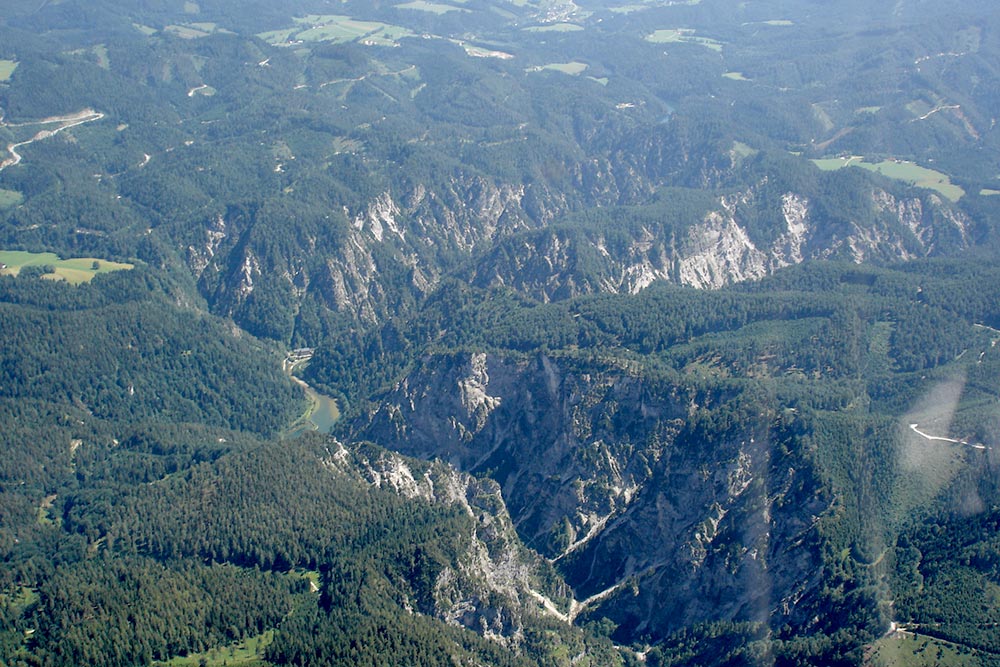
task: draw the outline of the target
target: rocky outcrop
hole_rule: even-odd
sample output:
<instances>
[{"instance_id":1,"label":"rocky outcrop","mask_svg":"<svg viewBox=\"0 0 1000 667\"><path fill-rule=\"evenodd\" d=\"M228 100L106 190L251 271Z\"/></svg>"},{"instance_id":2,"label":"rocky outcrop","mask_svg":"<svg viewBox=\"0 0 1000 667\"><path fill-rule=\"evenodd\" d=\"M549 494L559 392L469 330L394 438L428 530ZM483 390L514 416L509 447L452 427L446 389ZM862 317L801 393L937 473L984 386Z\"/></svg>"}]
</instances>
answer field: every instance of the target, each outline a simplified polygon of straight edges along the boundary
<instances>
[{"instance_id":1,"label":"rocky outcrop","mask_svg":"<svg viewBox=\"0 0 1000 667\"><path fill-rule=\"evenodd\" d=\"M440 462L428 463L413 460L369 444L347 447L333 440L321 463L334 474L359 477L370 486L391 491L410 500L454 508L469 518L470 531L456 547L458 558L441 568L433 583L433 608L425 611L449 623L472 629L482 635L512 646L522 643L525 627L539 616L557 616L569 607L565 592L553 587L553 578L544 576L544 564L537 555L523 547L516 533L498 485L490 479L477 479ZM404 603L412 608L416 603Z\"/></svg>"},{"instance_id":2,"label":"rocky outcrop","mask_svg":"<svg viewBox=\"0 0 1000 667\"><path fill-rule=\"evenodd\" d=\"M630 227L631 241L622 244L623 229L612 230L617 216L627 218L633 214L627 209L609 215L610 221L526 232L503 243L484 257L472 271L470 281L480 286L507 286L547 302L595 291L634 294L656 281L667 281L703 289L715 289L737 282L759 279L778 269L810 259L844 258L857 262L905 260L957 251L971 245L969 218L934 195L900 197L883 189L872 188L862 215L854 217L818 207L812 196L790 190L777 195L766 194L766 182L717 199L710 209L701 213L684 212L679 220L669 205L664 208L660 221ZM613 235L619 239L615 244L608 241Z\"/></svg>"},{"instance_id":3,"label":"rocky outcrop","mask_svg":"<svg viewBox=\"0 0 1000 667\"><path fill-rule=\"evenodd\" d=\"M477 354L431 356L379 402L381 406L354 427L355 437L374 439L406 454L447 462L465 471L498 481L520 538L554 562L577 592L566 619L596 614L617 622L621 639L661 635L689 623L712 620L789 620L800 597L817 586L819 561L814 521L831 503L820 491L809 463L775 440L771 415L738 412L739 393L702 393L685 387L648 380L620 369L614 362L585 364L541 356L530 359L513 359Z\"/></svg>"}]
</instances>

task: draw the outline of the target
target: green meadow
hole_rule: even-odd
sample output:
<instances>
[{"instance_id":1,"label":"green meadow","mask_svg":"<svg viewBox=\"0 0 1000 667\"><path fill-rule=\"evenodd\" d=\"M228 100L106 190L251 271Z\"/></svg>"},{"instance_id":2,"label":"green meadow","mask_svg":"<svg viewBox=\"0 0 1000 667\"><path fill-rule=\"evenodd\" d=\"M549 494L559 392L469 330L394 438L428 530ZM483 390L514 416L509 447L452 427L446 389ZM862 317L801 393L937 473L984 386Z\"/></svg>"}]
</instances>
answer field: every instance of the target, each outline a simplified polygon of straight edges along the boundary
<instances>
[{"instance_id":1,"label":"green meadow","mask_svg":"<svg viewBox=\"0 0 1000 667\"><path fill-rule=\"evenodd\" d=\"M191 23L165 26L164 31L185 39L195 39L210 36L208 35L219 33L231 34L230 31L220 28L217 24L208 22L200 22L196 23Z\"/></svg>"},{"instance_id":2,"label":"green meadow","mask_svg":"<svg viewBox=\"0 0 1000 667\"><path fill-rule=\"evenodd\" d=\"M261 33L257 36L275 45L291 42L327 42L342 43L360 41L365 44L374 45L394 46L400 38L414 35L407 28L373 21L359 21L343 15L311 15L294 19L298 26ZM433 3L422 3L427 6Z\"/></svg>"},{"instance_id":3,"label":"green meadow","mask_svg":"<svg viewBox=\"0 0 1000 667\"><path fill-rule=\"evenodd\" d=\"M10 208L19 204L23 201L23 197L20 192L4 189L0 189L0 209Z\"/></svg>"},{"instance_id":4,"label":"green meadow","mask_svg":"<svg viewBox=\"0 0 1000 667\"><path fill-rule=\"evenodd\" d=\"M223 647L214 648L204 652L191 654L181 657L176 657L168 661L153 663L158 667L254 667L267 664L262 659L265 650L273 641L274 631L270 630L261 634L233 644Z\"/></svg>"},{"instance_id":5,"label":"green meadow","mask_svg":"<svg viewBox=\"0 0 1000 667\"><path fill-rule=\"evenodd\" d=\"M585 30L582 26L576 24L566 23L558 23L556 24L527 27L523 29L526 32L572 32Z\"/></svg>"},{"instance_id":6,"label":"green meadow","mask_svg":"<svg viewBox=\"0 0 1000 667\"><path fill-rule=\"evenodd\" d=\"M981 664L978 657L975 653L951 643L926 636L907 632L898 632L879 640L872 645L866 663L872 667L954 667L977 666Z\"/></svg>"},{"instance_id":7,"label":"green meadow","mask_svg":"<svg viewBox=\"0 0 1000 667\"><path fill-rule=\"evenodd\" d=\"M893 179L910 183L915 186L934 190L953 202L958 200L966 193L961 187L952 183L946 174L906 161L884 160L877 163L866 162L863 157L857 156L832 158L811 160L821 169L831 171L850 166L859 167Z\"/></svg>"},{"instance_id":8,"label":"green meadow","mask_svg":"<svg viewBox=\"0 0 1000 667\"><path fill-rule=\"evenodd\" d=\"M527 72L555 71L574 76L578 75L585 71L589 66L585 63L574 61L565 63L554 63L528 68Z\"/></svg>"},{"instance_id":9,"label":"green meadow","mask_svg":"<svg viewBox=\"0 0 1000 667\"><path fill-rule=\"evenodd\" d=\"M695 35L693 29L659 29L650 34L645 37L646 41L659 44L680 43L696 44L718 52L722 50L722 42L710 38L700 37Z\"/></svg>"},{"instance_id":10,"label":"green meadow","mask_svg":"<svg viewBox=\"0 0 1000 667\"><path fill-rule=\"evenodd\" d=\"M429 2L425 0L415 0L402 4L396 5L396 9L409 9L423 11L440 15L450 12L459 11L467 12L469 10L451 5Z\"/></svg>"},{"instance_id":11,"label":"green meadow","mask_svg":"<svg viewBox=\"0 0 1000 667\"><path fill-rule=\"evenodd\" d=\"M11 77L18 64L18 61L0 59L0 81L8 81Z\"/></svg>"},{"instance_id":12,"label":"green meadow","mask_svg":"<svg viewBox=\"0 0 1000 667\"><path fill-rule=\"evenodd\" d=\"M109 261L91 257L81 258L60 259L55 253L34 253L22 251L0 251L0 263L6 266L0 270L0 275L18 275L23 268L29 266L54 266L54 272L45 276L54 279L65 280L72 284L79 284L89 282L96 274L135 268L132 264Z\"/></svg>"}]
</instances>

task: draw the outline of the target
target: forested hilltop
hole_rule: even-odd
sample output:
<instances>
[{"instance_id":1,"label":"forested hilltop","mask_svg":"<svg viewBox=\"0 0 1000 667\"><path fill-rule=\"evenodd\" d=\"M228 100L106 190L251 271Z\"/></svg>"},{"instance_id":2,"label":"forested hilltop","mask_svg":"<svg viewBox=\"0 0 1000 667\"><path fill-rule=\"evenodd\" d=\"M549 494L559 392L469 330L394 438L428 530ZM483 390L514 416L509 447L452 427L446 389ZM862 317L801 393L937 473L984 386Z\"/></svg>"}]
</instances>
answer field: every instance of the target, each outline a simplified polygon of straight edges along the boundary
<instances>
[{"instance_id":1,"label":"forested hilltop","mask_svg":"<svg viewBox=\"0 0 1000 667\"><path fill-rule=\"evenodd\" d=\"M991 665L1000 663L999 431L1000 417L1000 147L996 119L1000 24L991 3L683 0L198 1L8 0L0 27L0 665ZM332 433L303 433L318 392L336 399L341 416Z\"/></svg>"}]
</instances>

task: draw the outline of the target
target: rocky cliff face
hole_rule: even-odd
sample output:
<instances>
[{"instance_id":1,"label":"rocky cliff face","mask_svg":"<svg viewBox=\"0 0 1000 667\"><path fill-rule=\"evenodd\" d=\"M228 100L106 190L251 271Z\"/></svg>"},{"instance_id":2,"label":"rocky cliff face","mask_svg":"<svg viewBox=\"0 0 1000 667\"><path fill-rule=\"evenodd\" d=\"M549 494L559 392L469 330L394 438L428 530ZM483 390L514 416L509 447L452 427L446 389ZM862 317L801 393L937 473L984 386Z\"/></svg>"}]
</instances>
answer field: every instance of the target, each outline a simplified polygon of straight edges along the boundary
<instances>
[{"instance_id":1,"label":"rocky cliff face","mask_svg":"<svg viewBox=\"0 0 1000 667\"><path fill-rule=\"evenodd\" d=\"M397 175L398 165L391 165L392 176L379 181L381 189L351 196L346 204L332 198L323 204L230 205L225 212L207 219L198 231L181 230L178 240L201 291L216 312L231 317L256 334L286 339L302 326L301 313L325 312L344 322L371 325L385 320L434 290L441 278L518 233L546 232L551 224L574 210L644 201L668 178L703 186L714 186L734 164L726 152L708 157L674 149L677 137L655 134L617 139L627 146L595 146L589 155L581 147L568 162L517 177L497 177L462 168L420 179ZM658 229L638 236L626 257L609 256L609 262L627 262L592 283L586 277L563 288L567 292L638 290L667 275L670 257L656 244ZM529 280L547 280L540 275L546 271L557 284L544 291L559 290L573 263L555 247L540 245L526 249L524 263L531 264L536 255L545 266L528 272ZM495 282L512 283L507 276L517 268L498 262ZM316 332L305 331L301 342L315 342ZM588 138L597 145L612 140ZM267 320L267 331L255 324Z\"/></svg>"},{"instance_id":2,"label":"rocky cliff face","mask_svg":"<svg viewBox=\"0 0 1000 667\"><path fill-rule=\"evenodd\" d=\"M455 547L459 557L438 572L433 583L433 608L421 610L449 623L472 629L482 635L512 646L523 642L524 628L541 615L558 617L569 605L566 591L553 584L557 579L547 574L547 566L532 552L524 548L518 538L497 484L489 479L477 479L440 462L426 464L368 444L348 448L333 440L321 463L334 474L358 478L370 486L391 491L408 499L456 509L469 518L470 530ZM416 609L418 602L404 600L404 607Z\"/></svg>"},{"instance_id":3,"label":"rocky cliff face","mask_svg":"<svg viewBox=\"0 0 1000 667\"><path fill-rule=\"evenodd\" d=\"M729 195L719 197L708 211L679 220L648 221L632 231L629 243L610 243L609 238L623 233L614 229L614 221L572 229L548 229L520 234L487 254L472 272L471 281L480 286L508 286L547 302L589 292L636 293L658 279L703 289L714 289L737 282L758 279L778 269L810 259L845 258L856 262L904 260L952 252L970 246L969 219L934 195L900 196L876 187L867 192L863 215L832 215L809 194L786 190L780 196L764 194L760 185Z\"/></svg>"},{"instance_id":4,"label":"rocky cliff face","mask_svg":"<svg viewBox=\"0 0 1000 667\"><path fill-rule=\"evenodd\" d=\"M205 224L202 238L186 247L187 260L202 290L216 311L232 317L257 333L279 338L290 336L294 317L306 300L348 320L372 324L399 310L400 303L423 296L435 287L442 274L478 246L535 223L523 207L524 186L499 185L477 176L460 176L449 180L447 188L433 190L419 183L401 192L383 191L353 210L312 212L300 218L281 219L272 211L235 209ZM287 321L284 332L257 331L253 325L260 309L268 310L267 320L281 322L283 313Z\"/></svg>"},{"instance_id":5,"label":"rocky cliff face","mask_svg":"<svg viewBox=\"0 0 1000 667\"><path fill-rule=\"evenodd\" d=\"M768 620L789 619L798 599L818 583L819 559L813 523L831 502L821 494L808 462L794 456L772 429L773 415L741 412L735 407L741 400L738 391L709 393L637 377L613 363L584 364L541 356L521 361L478 353L429 357L380 402L380 407L355 426L355 437L370 438L410 455L444 460L465 471L488 475L498 482L520 537L556 564L576 591L567 620L596 612L617 622L621 639L660 635L692 622L722 619Z\"/></svg>"}]
</instances>

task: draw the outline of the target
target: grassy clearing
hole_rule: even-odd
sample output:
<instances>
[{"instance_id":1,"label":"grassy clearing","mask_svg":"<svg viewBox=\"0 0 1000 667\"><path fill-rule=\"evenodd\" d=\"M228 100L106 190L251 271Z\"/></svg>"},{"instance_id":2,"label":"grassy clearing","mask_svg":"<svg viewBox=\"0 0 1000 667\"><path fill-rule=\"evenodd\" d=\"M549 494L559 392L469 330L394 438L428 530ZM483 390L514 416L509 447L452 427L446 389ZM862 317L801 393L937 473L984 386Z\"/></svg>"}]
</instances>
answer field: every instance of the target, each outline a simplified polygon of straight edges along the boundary
<instances>
[{"instance_id":1,"label":"grassy clearing","mask_svg":"<svg viewBox=\"0 0 1000 667\"><path fill-rule=\"evenodd\" d=\"M548 25L527 27L522 30L528 32L544 33L545 32L572 32L585 30L582 26L575 24L562 23Z\"/></svg>"},{"instance_id":2,"label":"grassy clearing","mask_svg":"<svg viewBox=\"0 0 1000 667\"><path fill-rule=\"evenodd\" d=\"M870 106L866 107L861 107L855 110L855 114L874 114L880 111L883 108L880 106Z\"/></svg>"},{"instance_id":3,"label":"grassy clearing","mask_svg":"<svg viewBox=\"0 0 1000 667\"><path fill-rule=\"evenodd\" d=\"M213 34L235 34L230 31L220 27L216 23L206 22L196 22L185 24L169 25L164 27L164 32L186 39L196 39L206 37Z\"/></svg>"},{"instance_id":4,"label":"grassy clearing","mask_svg":"<svg viewBox=\"0 0 1000 667\"><path fill-rule=\"evenodd\" d=\"M261 33L257 36L274 45L291 44L302 42L331 42L336 43L359 42L366 45L396 46L399 39L414 35L407 28L378 22L360 21L341 15L310 15L308 16L295 18L296 27Z\"/></svg>"},{"instance_id":5,"label":"grassy clearing","mask_svg":"<svg viewBox=\"0 0 1000 667\"><path fill-rule=\"evenodd\" d=\"M1000 190L988 189L985 188L980 190L979 195L982 196L995 196L1000 195ZM0 196L2 196L2 191L0 191Z\"/></svg>"},{"instance_id":6,"label":"grassy clearing","mask_svg":"<svg viewBox=\"0 0 1000 667\"><path fill-rule=\"evenodd\" d=\"M725 78L736 81L751 81L741 72L726 72L721 75Z\"/></svg>"},{"instance_id":7,"label":"grassy clearing","mask_svg":"<svg viewBox=\"0 0 1000 667\"><path fill-rule=\"evenodd\" d=\"M23 586L19 586L13 591L9 593L0 593L0 604L8 605L16 615L21 613L26 609L39 602L40 598L35 589Z\"/></svg>"},{"instance_id":8,"label":"grassy clearing","mask_svg":"<svg viewBox=\"0 0 1000 667\"><path fill-rule=\"evenodd\" d=\"M415 0L403 4L395 5L399 9L409 9L423 11L435 14L440 15L455 11L468 12L469 10L462 8L449 5L431 2L424 0Z\"/></svg>"},{"instance_id":9,"label":"grassy clearing","mask_svg":"<svg viewBox=\"0 0 1000 667\"><path fill-rule=\"evenodd\" d=\"M19 192L11 190L0 189L0 210L18 205L23 201L23 195Z\"/></svg>"},{"instance_id":10,"label":"grassy clearing","mask_svg":"<svg viewBox=\"0 0 1000 667\"><path fill-rule=\"evenodd\" d=\"M762 22L766 25L773 26L790 26L795 25L793 21L785 19L777 19L775 20L769 20Z\"/></svg>"},{"instance_id":11,"label":"grassy clearing","mask_svg":"<svg viewBox=\"0 0 1000 667\"><path fill-rule=\"evenodd\" d=\"M351 154L359 153L364 149L364 145L358 140L345 137L335 137L332 141L332 145L334 154L340 154L344 153Z\"/></svg>"},{"instance_id":12,"label":"grassy clearing","mask_svg":"<svg viewBox=\"0 0 1000 667\"><path fill-rule=\"evenodd\" d=\"M577 76L584 72L589 66L585 63L574 61L566 63L553 63L540 66L529 67L526 71L530 72L551 71L556 71L573 76Z\"/></svg>"},{"instance_id":13,"label":"grassy clearing","mask_svg":"<svg viewBox=\"0 0 1000 667\"><path fill-rule=\"evenodd\" d=\"M142 24L132 23L133 27L141 33L146 36L150 36L154 35L158 32L157 29Z\"/></svg>"},{"instance_id":14,"label":"grassy clearing","mask_svg":"<svg viewBox=\"0 0 1000 667\"><path fill-rule=\"evenodd\" d=\"M746 158L758 154L757 150L744 143L738 141L734 141L731 151L739 158Z\"/></svg>"},{"instance_id":15,"label":"grassy clearing","mask_svg":"<svg viewBox=\"0 0 1000 667\"><path fill-rule=\"evenodd\" d=\"M869 658L865 663L874 667L970 667L981 664L976 654L954 644L922 635L905 632L898 632L874 642L869 649Z\"/></svg>"},{"instance_id":16,"label":"grassy clearing","mask_svg":"<svg viewBox=\"0 0 1000 667\"><path fill-rule=\"evenodd\" d=\"M188 91L188 97L193 97L197 95L209 97L213 96L218 93L215 88L206 84L203 84Z\"/></svg>"},{"instance_id":17,"label":"grassy clearing","mask_svg":"<svg viewBox=\"0 0 1000 667\"><path fill-rule=\"evenodd\" d=\"M18 61L0 59L0 82L6 81L10 80L11 76L18 65Z\"/></svg>"},{"instance_id":18,"label":"grassy clearing","mask_svg":"<svg viewBox=\"0 0 1000 667\"><path fill-rule=\"evenodd\" d=\"M165 662L153 662L158 667L198 667L202 665L209 667L253 667L265 665L262 657L266 648L272 643L274 636L274 631L270 630L261 634L227 646L215 648L204 652L175 658Z\"/></svg>"},{"instance_id":19,"label":"grassy clearing","mask_svg":"<svg viewBox=\"0 0 1000 667\"><path fill-rule=\"evenodd\" d=\"M611 12L619 14L629 14L648 9L652 7L652 5L631 4L608 8Z\"/></svg>"},{"instance_id":20,"label":"grassy clearing","mask_svg":"<svg viewBox=\"0 0 1000 667\"><path fill-rule=\"evenodd\" d=\"M110 61L107 46L103 44L99 44L95 46L79 49L67 52L69 55L80 56L91 60L103 69L110 70Z\"/></svg>"},{"instance_id":21,"label":"grassy clearing","mask_svg":"<svg viewBox=\"0 0 1000 667\"><path fill-rule=\"evenodd\" d=\"M22 268L29 266L43 266L50 265L55 268L55 272L48 275L57 280L65 280L73 285L88 282L99 273L131 269L135 266L131 264L108 261L96 258L81 258L61 259L54 253L33 253L22 251L0 251L0 264L4 264L6 268L0 270L0 275L10 275L17 276Z\"/></svg>"},{"instance_id":22,"label":"grassy clearing","mask_svg":"<svg viewBox=\"0 0 1000 667\"><path fill-rule=\"evenodd\" d=\"M705 47L717 52L721 52L723 44L719 41L714 39L696 36L693 29L689 29L681 28L679 29L664 29L656 30L645 37L646 41L661 44L680 43L693 44Z\"/></svg>"},{"instance_id":23,"label":"grassy clearing","mask_svg":"<svg viewBox=\"0 0 1000 667\"><path fill-rule=\"evenodd\" d=\"M36 521L38 525L47 526L57 526L61 525L61 516L51 512L57 497L56 493L51 495L46 496L36 510Z\"/></svg>"},{"instance_id":24,"label":"grassy clearing","mask_svg":"<svg viewBox=\"0 0 1000 667\"><path fill-rule=\"evenodd\" d=\"M200 13L200 6L195 2L189 1L185 1L183 8L184 12L188 14L196 14Z\"/></svg>"},{"instance_id":25,"label":"grassy clearing","mask_svg":"<svg viewBox=\"0 0 1000 667\"><path fill-rule=\"evenodd\" d=\"M320 572L313 570L296 569L292 572L293 576L297 576L309 582L309 591L315 593L320 591L321 583L321 576Z\"/></svg>"},{"instance_id":26,"label":"grassy clearing","mask_svg":"<svg viewBox=\"0 0 1000 667\"><path fill-rule=\"evenodd\" d=\"M211 34L211 31L207 31L197 28L192 25L166 25L163 32L171 34L184 39L195 39L205 37Z\"/></svg>"},{"instance_id":27,"label":"grassy clearing","mask_svg":"<svg viewBox=\"0 0 1000 667\"><path fill-rule=\"evenodd\" d=\"M959 186L951 183L950 179L946 174L909 162L904 161L886 160L876 163L865 162L863 157L858 156L844 157L812 160L820 169L831 171L850 166L859 167L882 175L892 179L909 183L918 187L934 190L951 201L955 202L965 195L965 191Z\"/></svg>"},{"instance_id":28,"label":"grassy clearing","mask_svg":"<svg viewBox=\"0 0 1000 667\"><path fill-rule=\"evenodd\" d=\"M913 116L918 117L924 116L926 114L933 108L923 100L914 100L906 105L905 107Z\"/></svg>"},{"instance_id":29,"label":"grassy clearing","mask_svg":"<svg viewBox=\"0 0 1000 667\"><path fill-rule=\"evenodd\" d=\"M652 8L660 7L679 6L695 6L700 4L702 0L673 0L668 2L664 2L656 0L646 0L646 4L628 4L615 7L608 7L609 11L616 13L625 14Z\"/></svg>"},{"instance_id":30,"label":"grassy clearing","mask_svg":"<svg viewBox=\"0 0 1000 667\"><path fill-rule=\"evenodd\" d=\"M450 40L454 43L459 45L465 50L467 55L474 57L493 58L503 59L504 60L514 58L513 54L505 52L494 50L479 46L467 43L461 40Z\"/></svg>"}]
</instances>

